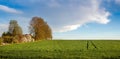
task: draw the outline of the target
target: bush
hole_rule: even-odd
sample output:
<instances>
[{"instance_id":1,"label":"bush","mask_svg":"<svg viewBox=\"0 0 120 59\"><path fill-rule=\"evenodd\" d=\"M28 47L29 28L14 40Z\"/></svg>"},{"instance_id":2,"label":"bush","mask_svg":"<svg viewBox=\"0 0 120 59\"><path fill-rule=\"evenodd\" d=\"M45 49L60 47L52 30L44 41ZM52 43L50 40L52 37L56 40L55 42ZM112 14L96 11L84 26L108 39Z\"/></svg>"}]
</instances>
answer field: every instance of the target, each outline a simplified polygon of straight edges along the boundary
<instances>
[{"instance_id":1,"label":"bush","mask_svg":"<svg viewBox=\"0 0 120 59\"><path fill-rule=\"evenodd\" d=\"M6 43L12 43L13 39L12 36L4 36L3 38L3 42Z\"/></svg>"},{"instance_id":2,"label":"bush","mask_svg":"<svg viewBox=\"0 0 120 59\"><path fill-rule=\"evenodd\" d=\"M3 42L3 40L0 36L0 46Z\"/></svg>"},{"instance_id":3,"label":"bush","mask_svg":"<svg viewBox=\"0 0 120 59\"><path fill-rule=\"evenodd\" d=\"M12 43L19 43L19 39L18 35L17 35L13 37L13 39Z\"/></svg>"}]
</instances>

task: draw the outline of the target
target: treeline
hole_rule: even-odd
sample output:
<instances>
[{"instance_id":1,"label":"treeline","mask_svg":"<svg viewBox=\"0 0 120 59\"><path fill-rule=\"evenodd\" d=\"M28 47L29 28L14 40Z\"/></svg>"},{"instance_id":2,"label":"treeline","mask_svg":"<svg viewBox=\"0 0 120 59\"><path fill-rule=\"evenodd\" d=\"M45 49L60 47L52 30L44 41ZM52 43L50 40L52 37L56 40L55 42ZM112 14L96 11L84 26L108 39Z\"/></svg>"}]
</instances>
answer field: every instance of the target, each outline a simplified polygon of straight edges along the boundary
<instances>
[{"instance_id":1,"label":"treeline","mask_svg":"<svg viewBox=\"0 0 120 59\"><path fill-rule=\"evenodd\" d=\"M26 42L30 41L28 42L32 41L45 40L52 40L52 31L48 24L46 23L48 22L43 21L45 20L39 17L33 17L29 24L30 25L29 28L30 33L28 34L23 34L23 32L22 28L21 28L16 20L10 20L9 25L8 31L1 34L3 35L0 37L0 42L7 43L17 43Z\"/></svg>"}]
</instances>

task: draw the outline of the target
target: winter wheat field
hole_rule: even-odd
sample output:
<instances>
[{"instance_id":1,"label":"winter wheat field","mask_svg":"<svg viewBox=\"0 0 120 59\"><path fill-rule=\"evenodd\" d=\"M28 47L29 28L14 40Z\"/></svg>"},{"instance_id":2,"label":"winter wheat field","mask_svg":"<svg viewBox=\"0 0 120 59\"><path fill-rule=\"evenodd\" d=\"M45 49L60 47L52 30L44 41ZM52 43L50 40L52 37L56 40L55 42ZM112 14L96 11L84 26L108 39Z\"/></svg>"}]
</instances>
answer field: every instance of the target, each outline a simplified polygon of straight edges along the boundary
<instances>
[{"instance_id":1,"label":"winter wheat field","mask_svg":"<svg viewBox=\"0 0 120 59\"><path fill-rule=\"evenodd\" d=\"M0 46L0 58L5 59L19 59L17 58L22 59L120 59L120 41L108 40L88 40L90 41L86 40L54 40L46 41L47 40L43 41L33 42L27 43L17 44L13 44L4 46Z\"/></svg>"}]
</instances>

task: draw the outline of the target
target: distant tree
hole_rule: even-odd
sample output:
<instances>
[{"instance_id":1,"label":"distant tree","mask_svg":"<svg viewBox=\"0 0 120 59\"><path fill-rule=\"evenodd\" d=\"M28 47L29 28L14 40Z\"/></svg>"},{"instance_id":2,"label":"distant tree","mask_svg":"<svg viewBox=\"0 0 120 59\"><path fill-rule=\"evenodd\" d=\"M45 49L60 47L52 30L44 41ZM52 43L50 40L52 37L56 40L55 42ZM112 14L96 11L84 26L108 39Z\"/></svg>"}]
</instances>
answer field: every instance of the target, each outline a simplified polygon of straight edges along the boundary
<instances>
[{"instance_id":1,"label":"distant tree","mask_svg":"<svg viewBox=\"0 0 120 59\"><path fill-rule=\"evenodd\" d=\"M12 34L8 32L4 32L3 31L2 36L12 36Z\"/></svg>"},{"instance_id":2,"label":"distant tree","mask_svg":"<svg viewBox=\"0 0 120 59\"><path fill-rule=\"evenodd\" d=\"M8 32L14 36L17 35L22 35L22 30L20 26L18 24L16 20L11 20L9 24L9 28Z\"/></svg>"},{"instance_id":3,"label":"distant tree","mask_svg":"<svg viewBox=\"0 0 120 59\"><path fill-rule=\"evenodd\" d=\"M41 18L37 17L33 17L31 21L30 22L30 34L32 34L36 41L37 40L43 40L46 39L44 40L51 39L52 39L52 33L51 29L45 21Z\"/></svg>"},{"instance_id":4,"label":"distant tree","mask_svg":"<svg viewBox=\"0 0 120 59\"><path fill-rule=\"evenodd\" d=\"M5 43L12 43L13 42L13 38L17 35L22 35L22 30L20 26L18 24L16 20L11 20L9 24L9 27L8 32L4 32L2 35L3 41Z\"/></svg>"},{"instance_id":5,"label":"distant tree","mask_svg":"<svg viewBox=\"0 0 120 59\"><path fill-rule=\"evenodd\" d=\"M13 33L14 27L18 26L17 21L15 20L10 20L8 32L12 34Z\"/></svg>"},{"instance_id":6,"label":"distant tree","mask_svg":"<svg viewBox=\"0 0 120 59\"><path fill-rule=\"evenodd\" d=\"M3 42L6 43L11 43L12 41L12 34L11 34L8 32L3 32L2 34Z\"/></svg>"},{"instance_id":7,"label":"distant tree","mask_svg":"<svg viewBox=\"0 0 120 59\"><path fill-rule=\"evenodd\" d=\"M7 34L4 32L3 31L2 36L5 36Z\"/></svg>"}]
</instances>

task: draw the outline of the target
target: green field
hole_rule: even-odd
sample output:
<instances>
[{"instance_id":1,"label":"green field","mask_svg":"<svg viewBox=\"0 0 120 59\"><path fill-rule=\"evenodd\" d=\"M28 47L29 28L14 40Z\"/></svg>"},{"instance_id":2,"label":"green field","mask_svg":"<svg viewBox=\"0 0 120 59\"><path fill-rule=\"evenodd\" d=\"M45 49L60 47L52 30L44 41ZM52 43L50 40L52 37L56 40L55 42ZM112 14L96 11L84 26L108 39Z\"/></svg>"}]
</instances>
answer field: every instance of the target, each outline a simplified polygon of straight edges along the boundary
<instances>
[{"instance_id":1,"label":"green field","mask_svg":"<svg viewBox=\"0 0 120 59\"><path fill-rule=\"evenodd\" d=\"M109 40L110 41L104 40L95 40L89 41L89 44L88 44L86 40L50 40L48 41L44 41L32 42L28 43L14 44L4 46L0 46L0 59L19 59L17 58L22 59L120 59L120 41L118 40L119 41L115 40L117 41L113 40L115 41ZM95 43L94 44L93 46L91 42ZM87 48L87 44L88 46L89 45L88 50ZM94 46L94 45L97 47L96 49Z\"/></svg>"}]
</instances>

